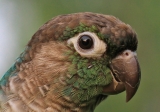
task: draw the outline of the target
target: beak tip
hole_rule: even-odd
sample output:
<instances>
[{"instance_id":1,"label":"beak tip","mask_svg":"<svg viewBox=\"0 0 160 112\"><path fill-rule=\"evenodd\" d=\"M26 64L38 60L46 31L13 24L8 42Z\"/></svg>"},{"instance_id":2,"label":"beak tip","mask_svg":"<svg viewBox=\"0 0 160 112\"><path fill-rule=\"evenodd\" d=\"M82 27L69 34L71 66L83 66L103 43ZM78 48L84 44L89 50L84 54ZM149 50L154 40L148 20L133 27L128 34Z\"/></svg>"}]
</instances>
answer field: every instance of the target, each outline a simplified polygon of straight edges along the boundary
<instances>
[{"instance_id":1,"label":"beak tip","mask_svg":"<svg viewBox=\"0 0 160 112\"><path fill-rule=\"evenodd\" d=\"M137 87L132 87L126 84L125 86L126 90L126 102L129 102L135 94L137 90L139 85L135 86Z\"/></svg>"},{"instance_id":2,"label":"beak tip","mask_svg":"<svg viewBox=\"0 0 160 112\"><path fill-rule=\"evenodd\" d=\"M133 96L131 97L126 96L126 102L129 102L131 100Z\"/></svg>"},{"instance_id":3,"label":"beak tip","mask_svg":"<svg viewBox=\"0 0 160 112\"><path fill-rule=\"evenodd\" d=\"M129 102L130 99L127 99L126 97L126 103Z\"/></svg>"}]
</instances>

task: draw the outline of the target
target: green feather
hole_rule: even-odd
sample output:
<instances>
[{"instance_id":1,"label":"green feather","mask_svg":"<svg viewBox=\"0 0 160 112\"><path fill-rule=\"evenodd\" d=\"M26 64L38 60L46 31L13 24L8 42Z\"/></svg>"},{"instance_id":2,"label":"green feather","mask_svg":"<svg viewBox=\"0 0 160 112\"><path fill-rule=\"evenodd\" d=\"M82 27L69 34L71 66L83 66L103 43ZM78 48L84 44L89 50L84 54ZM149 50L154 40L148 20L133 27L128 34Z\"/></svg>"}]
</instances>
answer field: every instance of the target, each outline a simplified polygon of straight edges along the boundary
<instances>
[{"instance_id":1,"label":"green feather","mask_svg":"<svg viewBox=\"0 0 160 112\"><path fill-rule=\"evenodd\" d=\"M71 87L67 88L67 90L64 90L63 94L64 94L70 97L73 101L81 103L88 100L102 92L102 88L103 86L108 84L112 81L112 77L110 73L110 69L105 66L109 63L107 63L108 58L105 56L99 59L86 58L82 57L77 53L73 53L77 51L74 51L72 48L73 52L68 50L67 53L64 54L69 56L68 57L72 64L69 66L68 73L69 74L71 75L71 78L68 78L66 82L71 86ZM71 88L72 88L72 92L66 92L64 92L69 90L68 89L71 91ZM77 88L76 89L76 90L73 89Z\"/></svg>"},{"instance_id":2,"label":"green feather","mask_svg":"<svg viewBox=\"0 0 160 112\"><path fill-rule=\"evenodd\" d=\"M93 26L88 26L82 23L79 23L79 26L76 27L72 29L68 27L67 26L63 33L60 37L60 38L57 39L60 41L66 40L74 36L79 33L87 31L93 32L97 34L97 36L99 36L101 40L103 36L101 33L100 34L98 28L96 26L92 25Z\"/></svg>"},{"instance_id":3,"label":"green feather","mask_svg":"<svg viewBox=\"0 0 160 112\"><path fill-rule=\"evenodd\" d=\"M7 84L9 77L11 77L17 75L16 66L16 64L21 63L24 61L24 55L26 54L26 50L29 48L27 46L26 48L20 55L16 60L16 61L10 68L3 76L0 81L0 85L3 86Z\"/></svg>"},{"instance_id":4,"label":"green feather","mask_svg":"<svg viewBox=\"0 0 160 112\"><path fill-rule=\"evenodd\" d=\"M69 67L67 75L69 73L71 78L67 78L66 83L71 86L69 86L62 91L62 94L65 95L69 96L72 100L78 103L82 103L94 97L102 92L102 87L112 82L112 77L110 73L110 69L107 67L109 58L104 54L104 56L99 59L86 58L82 57L75 51L74 46L69 46L70 50L68 52L67 50L65 54L68 58L70 62L71 60L71 64ZM80 23L79 26L76 27L71 29L72 28L67 27L59 39L59 41L63 41L68 39L74 36L79 33L83 32L88 31L95 33L98 37L104 41L109 39L102 34L101 34L96 26L92 25L93 26L88 26L82 23Z\"/></svg>"}]
</instances>

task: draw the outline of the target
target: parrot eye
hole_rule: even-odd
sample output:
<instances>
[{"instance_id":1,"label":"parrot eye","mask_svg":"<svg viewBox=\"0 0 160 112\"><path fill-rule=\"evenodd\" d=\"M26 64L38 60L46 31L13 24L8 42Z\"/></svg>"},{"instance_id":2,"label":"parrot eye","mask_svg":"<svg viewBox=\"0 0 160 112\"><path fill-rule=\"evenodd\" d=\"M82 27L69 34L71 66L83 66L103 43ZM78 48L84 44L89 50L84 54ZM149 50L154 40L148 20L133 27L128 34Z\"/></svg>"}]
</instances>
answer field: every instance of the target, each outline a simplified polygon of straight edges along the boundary
<instances>
[{"instance_id":1,"label":"parrot eye","mask_svg":"<svg viewBox=\"0 0 160 112\"><path fill-rule=\"evenodd\" d=\"M95 57L99 57L102 56L105 52L107 47L106 43L98 37L95 33L91 32L83 32L81 33L80 33L76 35L68 40L67 39L67 44L69 45L73 45L76 51L83 57L89 57L87 58L93 57L91 58Z\"/></svg>"},{"instance_id":2,"label":"parrot eye","mask_svg":"<svg viewBox=\"0 0 160 112\"><path fill-rule=\"evenodd\" d=\"M82 49L89 49L93 47L93 42L92 38L88 35L82 35L79 39L78 43L79 45Z\"/></svg>"}]
</instances>

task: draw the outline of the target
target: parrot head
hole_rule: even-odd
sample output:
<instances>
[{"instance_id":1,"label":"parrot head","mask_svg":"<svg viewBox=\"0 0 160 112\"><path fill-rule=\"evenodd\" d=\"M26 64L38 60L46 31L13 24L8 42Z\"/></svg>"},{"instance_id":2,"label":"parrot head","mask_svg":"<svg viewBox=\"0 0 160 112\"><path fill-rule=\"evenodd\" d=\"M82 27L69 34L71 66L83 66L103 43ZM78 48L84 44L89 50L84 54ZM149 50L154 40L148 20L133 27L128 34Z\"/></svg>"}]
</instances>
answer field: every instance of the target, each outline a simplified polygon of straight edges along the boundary
<instances>
[{"instance_id":1,"label":"parrot head","mask_svg":"<svg viewBox=\"0 0 160 112\"><path fill-rule=\"evenodd\" d=\"M1 87L5 94L13 94L21 100L25 105L29 105L29 108L33 108L32 110L40 109L40 107L49 107L56 108L55 110L59 110L59 107L71 108L71 106L76 107L71 109L77 111L76 108L87 108L88 105L93 108L109 95L117 94L126 91L126 101L129 101L133 97L137 90L140 83L140 74L141 74L136 52L138 42L136 34L129 25L122 22L118 19L112 16L92 13L87 12L85 13L80 13L57 16L43 25L33 36L27 45L26 49L20 56L15 63L4 76L1 81ZM33 107L32 102L41 105L35 109L36 106ZM43 105L37 102L43 102ZM64 105L62 106L56 106L58 105ZM5 88L9 87L9 89Z\"/></svg>"}]
</instances>

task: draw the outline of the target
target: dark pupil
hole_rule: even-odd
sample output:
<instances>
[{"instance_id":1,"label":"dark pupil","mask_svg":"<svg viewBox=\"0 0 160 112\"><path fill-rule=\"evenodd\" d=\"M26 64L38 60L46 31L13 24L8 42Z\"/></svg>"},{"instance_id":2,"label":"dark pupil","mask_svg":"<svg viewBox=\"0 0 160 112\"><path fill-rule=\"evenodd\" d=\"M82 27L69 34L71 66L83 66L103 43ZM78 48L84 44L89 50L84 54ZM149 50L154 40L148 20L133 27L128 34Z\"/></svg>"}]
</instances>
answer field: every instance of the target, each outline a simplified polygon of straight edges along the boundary
<instances>
[{"instance_id":1,"label":"dark pupil","mask_svg":"<svg viewBox=\"0 0 160 112\"><path fill-rule=\"evenodd\" d=\"M90 49L93 45L93 41L91 37L87 35L84 35L80 37L79 42L79 46L83 49Z\"/></svg>"}]
</instances>

